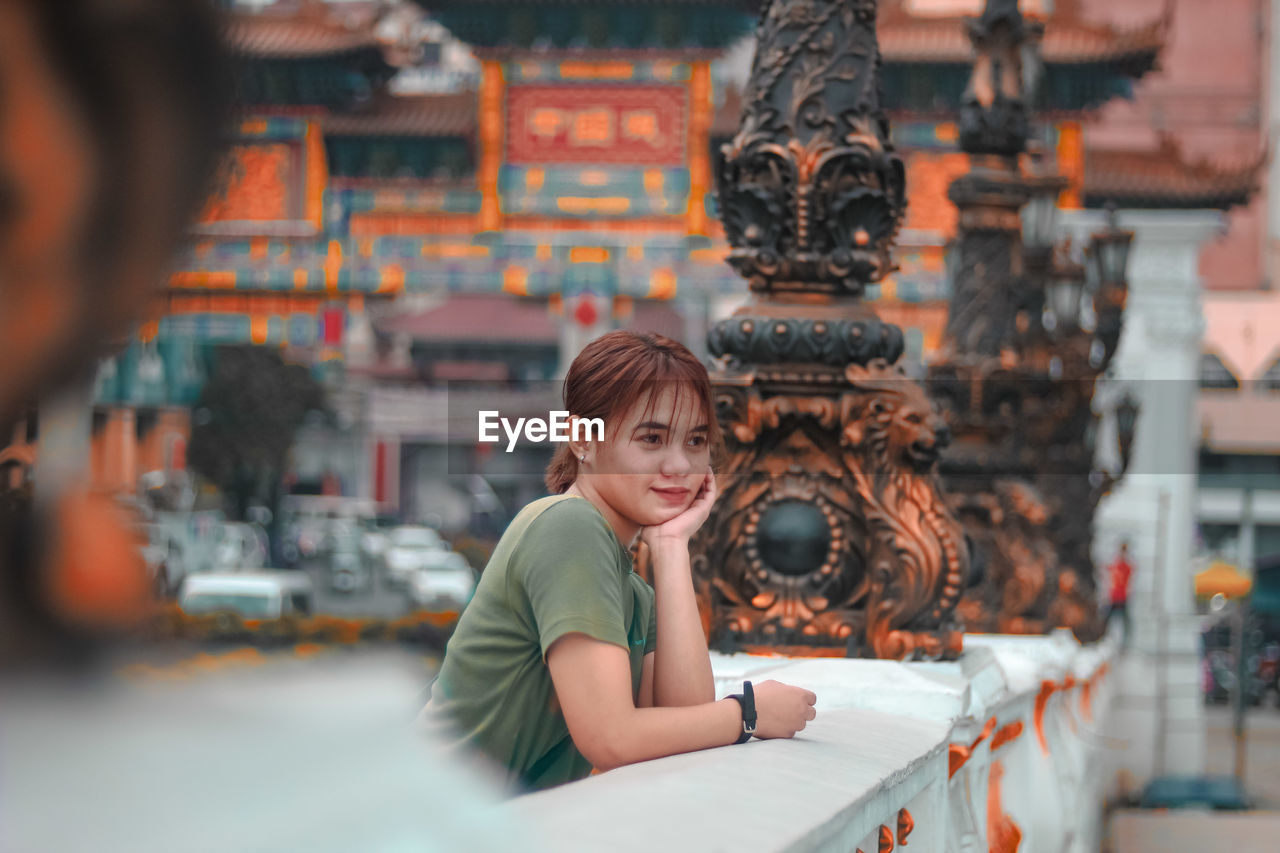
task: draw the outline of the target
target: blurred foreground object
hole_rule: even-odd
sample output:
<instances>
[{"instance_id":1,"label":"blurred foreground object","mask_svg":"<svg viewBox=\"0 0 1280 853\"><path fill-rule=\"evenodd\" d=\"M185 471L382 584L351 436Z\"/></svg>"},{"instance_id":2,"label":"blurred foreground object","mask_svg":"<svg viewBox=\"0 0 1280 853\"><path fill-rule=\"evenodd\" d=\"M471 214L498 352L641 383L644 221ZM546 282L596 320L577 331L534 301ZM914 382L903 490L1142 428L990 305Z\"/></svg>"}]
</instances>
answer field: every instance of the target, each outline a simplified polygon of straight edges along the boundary
<instances>
[{"instance_id":1,"label":"blurred foreground object","mask_svg":"<svg viewBox=\"0 0 1280 853\"><path fill-rule=\"evenodd\" d=\"M254 851L369 851L476 851L537 850L538 846L495 809L500 799L488 773L438 749L408 727L422 678L406 657L336 654L328 661L266 660L254 668L207 674L198 679L146 683L32 680L0 686L5 745L0 760L0 850L151 853L195 850Z\"/></svg>"},{"instance_id":2,"label":"blurred foreground object","mask_svg":"<svg viewBox=\"0 0 1280 853\"><path fill-rule=\"evenodd\" d=\"M815 5L803 0L775 0L762 12L739 131L721 151L717 169L718 201L731 251L728 262L749 282L752 300L708 333L708 349L725 363L712 377L730 458L720 477L721 497L695 541L694 568L713 645L719 648L769 647L797 654L894 658L959 656L962 638L953 613L968 575L968 554L960 524L943 499L935 471L939 454L950 441L945 425L922 388L903 371L904 336L900 328L881 321L861 298L867 285L881 281L895 268L890 255L905 209L905 178L881 103L881 66L874 1L854 0Z\"/></svg>"},{"instance_id":3,"label":"blurred foreground object","mask_svg":"<svg viewBox=\"0 0 1280 853\"><path fill-rule=\"evenodd\" d=\"M201 0L5 0L0 3L0 305L0 435L11 435L28 407L38 402L42 416L55 411L87 384L96 360L120 345L166 278L172 251L191 212L206 193L229 104L230 88L211 1ZM73 634L121 626L140 614L139 584L148 582L127 522L102 499L82 494L76 471L61 458L66 448L47 450L43 442L34 485L6 493L0 531L0 665L36 658Z\"/></svg>"},{"instance_id":4,"label":"blurred foreground object","mask_svg":"<svg viewBox=\"0 0 1280 853\"><path fill-rule=\"evenodd\" d=\"M124 337L166 277L172 250L207 188L229 101L230 87L210 1L200 0L71 0L53 4L38 0L6 0L0 7L0 195L0 294L6 309L0 317L0 417L10 424L19 405L86 376L97 358Z\"/></svg>"}]
</instances>

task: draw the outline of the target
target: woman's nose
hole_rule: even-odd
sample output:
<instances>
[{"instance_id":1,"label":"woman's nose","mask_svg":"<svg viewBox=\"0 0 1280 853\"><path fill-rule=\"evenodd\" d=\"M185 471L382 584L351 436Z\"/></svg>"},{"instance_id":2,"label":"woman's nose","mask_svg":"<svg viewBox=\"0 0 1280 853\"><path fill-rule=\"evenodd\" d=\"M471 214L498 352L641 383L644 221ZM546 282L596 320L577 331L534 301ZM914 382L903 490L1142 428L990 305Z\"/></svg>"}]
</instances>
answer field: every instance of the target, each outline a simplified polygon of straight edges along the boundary
<instances>
[{"instance_id":1,"label":"woman's nose","mask_svg":"<svg viewBox=\"0 0 1280 853\"><path fill-rule=\"evenodd\" d=\"M688 474L693 470L693 464L685 450L677 446L672 446L663 456L661 467L661 474L668 476L676 476Z\"/></svg>"}]
</instances>

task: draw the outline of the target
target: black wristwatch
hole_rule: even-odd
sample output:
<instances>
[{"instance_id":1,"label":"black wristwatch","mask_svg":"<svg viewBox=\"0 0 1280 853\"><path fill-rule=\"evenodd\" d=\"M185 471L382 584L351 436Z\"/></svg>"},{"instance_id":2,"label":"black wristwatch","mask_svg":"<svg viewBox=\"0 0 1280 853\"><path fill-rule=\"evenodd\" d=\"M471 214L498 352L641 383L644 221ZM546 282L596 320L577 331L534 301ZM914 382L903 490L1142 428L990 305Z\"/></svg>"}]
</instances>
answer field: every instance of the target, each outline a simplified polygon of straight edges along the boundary
<instances>
[{"instance_id":1,"label":"black wristwatch","mask_svg":"<svg viewBox=\"0 0 1280 853\"><path fill-rule=\"evenodd\" d=\"M744 681L743 694L732 694L728 697L737 701L741 705L742 719L742 733L734 744L741 744L749 741L756 731L757 717L752 682Z\"/></svg>"}]
</instances>

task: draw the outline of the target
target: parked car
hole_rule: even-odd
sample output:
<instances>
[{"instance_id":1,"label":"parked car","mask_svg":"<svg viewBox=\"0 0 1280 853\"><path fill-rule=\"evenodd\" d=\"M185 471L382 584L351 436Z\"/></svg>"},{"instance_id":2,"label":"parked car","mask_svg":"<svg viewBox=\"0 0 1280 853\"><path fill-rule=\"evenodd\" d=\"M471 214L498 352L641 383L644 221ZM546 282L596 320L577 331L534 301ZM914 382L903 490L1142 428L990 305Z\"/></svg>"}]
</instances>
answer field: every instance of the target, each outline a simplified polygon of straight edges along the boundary
<instances>
[{"instance_id":1,"label":"parked car","mask_svg":"<svg viewBox=\"0 0 1280 853\"><path fill-rule=\"evenodd\" d=\"M362 525L360 537L360 546L363 553L371 560L382 560L389 545L389 536L387 530L379 527L376 523L371 520Z\"/></svg>"},{"instance_id":2,"label":"parked car","mask_svg":"<svg viewBox=\"0 0 1280 853\"><path fill-rule=\"evenodd\" d=\"M310 560L323 556L332 549L330 540L335 530L358 530L361 520L374 517L377 504L366 499L335 496L309 495L287 495L282 502L282 510L285 521L282 554L286 562L294 564L301 560Z\"/></svg>"},{"instance_id":3,"label":"parked car","mask_svg":"<svg viewBox=\"0 0 1280 853\"><path fill-rule=\"evenodd\" d=\"M197 614L230 611L244 618L259 619L277 618L289 614L309 615L314 610L314 595L311 579L302 571L261 571L257 572L212 573L189 576L184 582L179 597L179 604L185 613Z\"/></svg>"},{"instance_id":4,"label":"parked car","mask_svg":"<svg viewBox=\"0 0 1280 853\"><path fill-rule=\"evenodd\" d=\"M433 555L449 551L449 546L432 527L420 526L401 526L392 530L384 557L386 572L386 579L389 585L402 587L406 585L416 569L427 567Z\"/></svg>"},{"instance_id":5,"label":"parked car","mask_svg":"<svg viewBox=\"0 0 1280 853\"><path fill-rule=\"evenodd\" d=\"M368 588L372 582L372 575L360 550L353 547L341 547L328 554L330 587L337 592L349 593Z\"/></svg>"},{"instance_id":6,"label":"parked car","mask_svg":"<svg viewBox=\"0 0 1280 853\"><path fill-rule=\"evenodd\" d=\"M409 580L408 589L411 602L417 608L440 612L447 611L461 611L470 600L476 585L475 573L463 555L452 551L438 551L431 554L424 560L424 564L413 572Z\"/></svg>"}]
</instances>

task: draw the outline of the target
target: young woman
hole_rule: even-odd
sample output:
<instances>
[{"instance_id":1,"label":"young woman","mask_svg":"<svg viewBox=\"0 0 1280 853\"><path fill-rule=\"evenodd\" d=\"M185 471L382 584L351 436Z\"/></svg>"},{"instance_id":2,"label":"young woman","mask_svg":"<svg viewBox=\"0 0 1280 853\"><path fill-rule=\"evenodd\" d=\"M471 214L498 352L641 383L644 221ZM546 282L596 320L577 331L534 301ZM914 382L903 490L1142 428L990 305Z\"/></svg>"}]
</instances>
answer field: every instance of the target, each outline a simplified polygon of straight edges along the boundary
<instances>
[{"instance_id":1,"label":"young woman","mask_svg":"<svg viewBox=\"0 0 1280 853\"><path fill-rule=\"evenodd\" d=\"M716 702L710 661L693 590L688 541L708 515L717 493L710 461L720 442L706 369L684 346L664 336L617 330L590 343L573 362L564 383L564 402L573 422L603 420L604 436L581 433L558 449L545 478L552 495L528 504L506 529L450 642L422 720L452 723L454 733L508 769L511 782L527 790L545 788L630 763L737 742L743 736L745 703L729 698ZM757 737L791 737L815 717L813 692L767 680L754 687ZM641 538L650 549L654 587L634 573L628 545Z\"/></svg>"}]
</instances>

